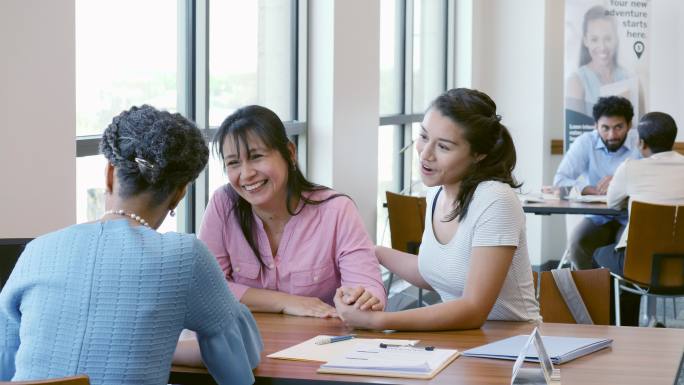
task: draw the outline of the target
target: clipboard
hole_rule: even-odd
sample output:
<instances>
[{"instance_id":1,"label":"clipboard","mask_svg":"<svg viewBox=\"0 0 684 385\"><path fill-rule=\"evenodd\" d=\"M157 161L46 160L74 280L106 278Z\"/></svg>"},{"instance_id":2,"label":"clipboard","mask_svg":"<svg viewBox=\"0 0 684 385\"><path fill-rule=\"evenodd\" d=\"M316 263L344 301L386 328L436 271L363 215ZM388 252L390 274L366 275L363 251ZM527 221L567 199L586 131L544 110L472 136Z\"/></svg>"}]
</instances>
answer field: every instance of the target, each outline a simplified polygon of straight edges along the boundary
<instances>
[{"instance_id":1,"label":"clipboard","mask_svg":"<svg viewBox=\"0 0 684 385\"><path fill-rule=\"evenodd\" d=\"M377 346L381 343L410 346L417 344L420 340L380 339L354 338L347 340L321 345L315 343L320 337L331 337L329 336L317 336L298 344L271 354L267 355L268 358L289 360L302 361L312 361L325 363L353 350L358 343L369 343Z\"/></svg>"},{"instance_id":2,"label":"clipboard","mask_svg":"<svg viewBox=\"0 0 684 385\"><path fill-rule=\"evenodd\" d=\"M454 349L439 349L427 350L423 348L409 346L381 348L377 345L360 343L355 346L354 351L324 364L318 369L317 373L339 374L423 379L430 379L434 377L458 357L460 352Z\"/></svg>"}]
</instances>

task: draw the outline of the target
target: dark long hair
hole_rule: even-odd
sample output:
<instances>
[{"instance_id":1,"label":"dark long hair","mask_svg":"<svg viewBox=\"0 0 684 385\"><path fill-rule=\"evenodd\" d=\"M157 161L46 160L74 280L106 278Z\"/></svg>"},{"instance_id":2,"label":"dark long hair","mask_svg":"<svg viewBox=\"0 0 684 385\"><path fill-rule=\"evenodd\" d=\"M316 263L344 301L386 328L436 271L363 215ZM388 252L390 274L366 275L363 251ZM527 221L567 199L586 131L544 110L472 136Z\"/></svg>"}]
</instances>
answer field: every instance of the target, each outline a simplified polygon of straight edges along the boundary
<instances>
[{"instance_id":1,"label":"dark long hair","mask_svg":"<svg viewBox=\"0 0 684 385\"><path fill-rule=\"evenodd\" d=\"M610 21L615 33L615 49L612 60L613 64L617 66L617 54L619 46L619 40L617 34L617 27L614 18L608 14L607 10L602 5L598 5L587 10L583 18L582 31L582 41L586 36L589 22L594 20L605 19ZM591 56L583 41L580 44L580 56L579 67L583 66L591 61Z\"/></svg>"},{"instance_id":2,"label":"dark long hair","mask_svg":"<svg viewBox=\"0 0 684 385\"><path fill-rule=\"evenodd\" d=\"M513 188L517 188L522 185L517 183L512 173L516 163L516 151L510 134L504 125L500 124L501 116L496 114L496 104L488 95L477 90L462 88L449 90L438 97L431 103L430 109L434 109L462 128L464 137L469 144L472 155L486 155L481 160L473 163L461 182L459 192L454 205L454 209L445 217L445 221L450 221L456 218L460 221L466 216L474 193L479 183L492 180L508 184Z\"/></svg>"},{"instance_id":3,"label":"dark long hair","mask_svg":"<svg viewBox=\"0 0 684 385\"><path fill-rule=\"evenodd\" d=\"M286 207L289 214L294 216L299 214L306 204L317 205L345 194L334 194L322 200L312 200L301 193L330 189L328 187L312 183L305 178L297 164L296 160L291 160L288 144L290 143L284 125L277 115L268 108L256 105L250 105L239 109L225 119L219 128L212 141L213 149L223 163L224 156L223 145L226 138L230 135L236 145L239 158L241 142L249 153L248 136L252 134L259 138L267 148L275 150L279 153L289 166L288 170L286 188ZM227 184L225 188L234 213L239 223L244 236L260 263L264 265L258 246L258 238L254 224L251 204L239 195L231 185ZM294 196L304 203L298 211L291 204Z\"/></svg>"}]
</instances>

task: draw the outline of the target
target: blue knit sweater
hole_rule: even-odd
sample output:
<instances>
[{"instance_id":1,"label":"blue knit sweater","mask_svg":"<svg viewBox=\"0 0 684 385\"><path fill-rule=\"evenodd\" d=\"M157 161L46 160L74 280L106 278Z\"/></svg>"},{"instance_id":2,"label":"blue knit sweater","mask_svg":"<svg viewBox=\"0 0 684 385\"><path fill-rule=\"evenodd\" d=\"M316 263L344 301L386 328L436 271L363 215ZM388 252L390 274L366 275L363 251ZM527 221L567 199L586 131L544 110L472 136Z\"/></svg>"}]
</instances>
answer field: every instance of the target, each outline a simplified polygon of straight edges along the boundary
<instances>
[{"instance_id":1,"label":"blue knit sweater","mask_svg":"<svg viewBox=\"0 0 684 385\"><path fill-rule=\"evenodd\" d=\"M167 384L172 356L182 328L196 331L204 362L218 383L243 384L255 381L251 369L258 365L262 344L256 324L248 309L232 296L216 261L203 244L190 234L170 233L161 234L142 226L131 226L126 219L75 225L40 237L28 244L0 296L0 380L22 380L59 377L81 373L89 375L93 384Z\"/></svg>"}]
</instances>

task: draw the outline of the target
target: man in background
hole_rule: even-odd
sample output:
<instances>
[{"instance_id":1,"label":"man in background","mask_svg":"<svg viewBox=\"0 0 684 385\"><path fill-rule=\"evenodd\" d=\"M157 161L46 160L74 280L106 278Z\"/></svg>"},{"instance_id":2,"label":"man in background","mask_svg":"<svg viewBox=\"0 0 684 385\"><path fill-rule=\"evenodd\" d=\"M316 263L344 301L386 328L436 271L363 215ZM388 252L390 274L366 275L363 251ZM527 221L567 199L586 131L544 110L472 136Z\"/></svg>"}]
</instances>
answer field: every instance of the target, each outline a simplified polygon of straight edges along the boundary
<instances>
[{"instance_id":1,"label":"man in background","mask_svg":"<svg viewBox=\"0 0 684 385\"><path fill-rule=\"evenodd\" d=\"M617 96L601 97L592 109L596 129L581 135L574 141L561 162L554 178L554 187L573 187L583 195L605 195L616 168L626 159L639 157L637 145L637 134L631 128L631 122L634 115L632 105L628 99ZM588 269L593 267L593 253L599 247L616 242L627 221L627 216L608 216L590 215L585 217L573 231L568 248L568 256L574 269Z\"/></svg>"}]
</instances>

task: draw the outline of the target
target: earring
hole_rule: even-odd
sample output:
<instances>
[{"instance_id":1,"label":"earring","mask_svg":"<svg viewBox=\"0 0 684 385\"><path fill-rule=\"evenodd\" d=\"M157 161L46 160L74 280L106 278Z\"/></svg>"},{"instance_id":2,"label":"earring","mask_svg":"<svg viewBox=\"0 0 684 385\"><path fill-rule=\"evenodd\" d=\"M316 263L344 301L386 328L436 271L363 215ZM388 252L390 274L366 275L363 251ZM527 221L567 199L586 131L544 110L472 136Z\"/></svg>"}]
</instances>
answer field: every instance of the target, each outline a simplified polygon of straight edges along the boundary
<instances>
[{"instance_id":1,"label":"earring","mask_svg":"<svg viewBox=\"0 0 684 385\"><path fill-rule=\"evenodd\" d=\"M175 217L176 214L174 209L171 209L169 213L169 214L171 217Z\"/></svg>"}]
</instances>

